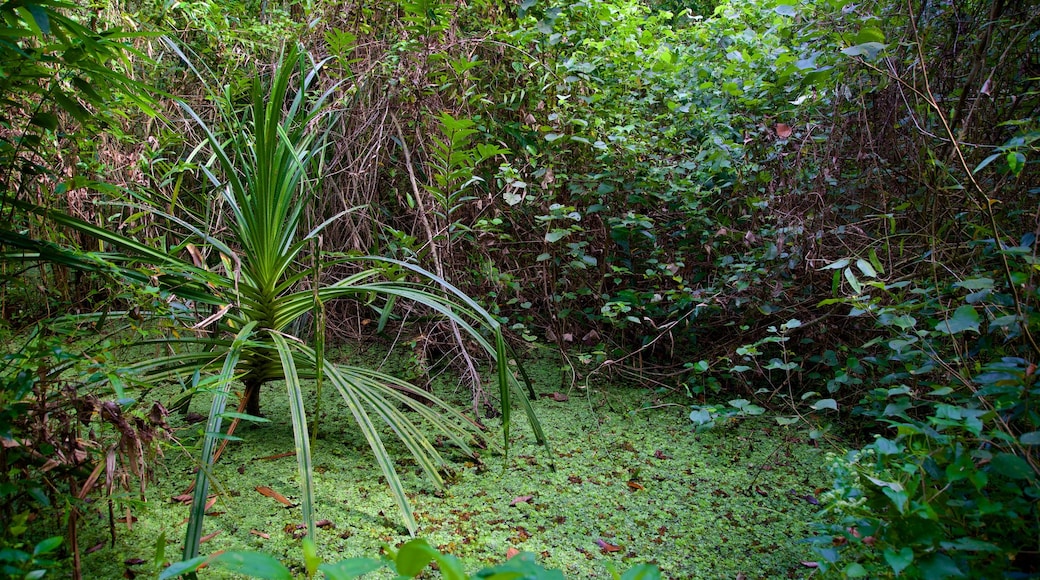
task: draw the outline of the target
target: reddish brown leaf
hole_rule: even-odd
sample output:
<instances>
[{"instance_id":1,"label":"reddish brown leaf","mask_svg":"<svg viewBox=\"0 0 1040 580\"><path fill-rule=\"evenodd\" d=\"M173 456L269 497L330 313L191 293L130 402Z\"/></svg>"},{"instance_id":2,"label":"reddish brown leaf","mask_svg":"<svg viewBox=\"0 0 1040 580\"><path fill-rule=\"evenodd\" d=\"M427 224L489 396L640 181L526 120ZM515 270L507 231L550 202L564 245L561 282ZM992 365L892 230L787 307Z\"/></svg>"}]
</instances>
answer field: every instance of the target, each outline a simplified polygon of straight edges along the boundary
<instances>
[{"instance_id":1,"label":"reddish brown leaf","mask_svg":"<svg viewBox=\"0 0 1040 580\"><path fill-rule=\"evenodd\" d=\"M510 502L510 506L515 506L521 503L529 503L534 497L530 495L525 496L520 496L516 497Z\"/></svg>"},{"instance_id":2,"label":"reddish brown leaf","mask_svg":"<svg viewBox=\"0 0 1040 580\"><path fill-rule=\"evenodd\" d=\"M634 491L641 490L645 489L642 485L637 482L633 481L627 481L627 486Z\"/></svg>"},{"instance_id":3,"label":"reddish brown leaf","mask_svg":"<svg viewBox=\"0 0 1040 580\"><path fill-rule=\"evenodd\" d=\"M85 554L90 554L102 549L104 547L105 543L103 542L99 542L85 551Z\"/></svg>"},{"instance_id":4,"label":"reddish brown leaf","mask_svg":"<svg viewBox=\"0 0 1040 580\"><path fill-rule=\"evenodd\" d=\"M260 537L264 539L270 539L270 535L267 533L259 531L255 529L251 529L250 534Z\"/></svg>"},{"instance_id":5,"label":"reddish brown leaf","mask_svg":"<svg viewBox=\"0 0 1040 580\"><path fill-rule=\"evenodd\" d=\"M512 558L517 555L521 553L520 552L517 548L510 547L509 549L508 547L506 554L506 558L507 560Z\"/></svg>"},{"instance_id":6,"label":"reddish brown leaf","mask_svg":"<svg viewBox=\"0 0 1040 580\"><path fill-rule=\"evenodd\" d=\"M670 456L666 455L664 452L659 449L654 451L654 457L661 460L665 460L670 459Z\"/></svg>"},{"instance_id":7,"label":"reddish brown leaf","mask_svg":"<svg viewBox=\"0 0 1040 580\"><path fill-rule=\"evenodd\" d=\"M295 456L296 455L295 451L291 452L288 452L277 454L272 455L260 458L260 460L269 461L287 457Z\"/></svg>"},{"instance_id":8,"label":"reddish brown leaf","mask_svg":"<svg viewBox=\"0 0 1040 580\"><path fill-rule=\"evenodd\" d=\"M193 498L192 494L186 493L170 498L175 502L185 504L190 504Z\"/></svg>"},{"instance_id":9,"label":"reddish brown leaf","mask_svg":"<svg viewBox=\"0 0 1040 580\"><path fill-rule=\"evenodd\" d=\"M271 488L266 486L256 486L255 489L260 494L273 499L284 505L291 507L295 505L284 496Z\"/></svg>"},{"instance_id":10,"label":"reddish brown leaf","mask_svg":"<svg viewBox=\"0 0 1040 580\"><path fill-rule=\"evenodd\" d=\"M584 481L581 477L572 475L568 477L569 482L573 484L580 484Z\"/></svg>"},{"instance_id":11,"label":"reddish brown leaf","mask_svg":"<svg viewBox=\"0 0 1040 580\"><path fill-rule=\"evenodd\" d=\"M203 543L215 537L219 534L221 530L216 530L218 531L215 531L210 534L204 536L200 539L200 543Z\"/></svg>"},{"instance_id":12,"label":"reddish brown leaf","mask_svg":"<svg viewBox=\"0 0 1040 580\"><path fill-rule=\"evenodd\" d=\"M597 539L596 542L599 547L600 547L602 552L606 554L607 553L617 552L623 550L620 546L612 544L601 539Z\"/></svg>"},{"instance_id":13,"label":"reddish brown leaf","mask_svg":"<svg viewBox=\"0 0 1040 580\"><path fill-rule=\"evenodd\" d=\"M552 395L552 399L557 402L564 402L569 400L569 396L555 391Z\"/></svg>"},{"instance_id":14,"label":"reddish brown leaf","mask_svg":"<svg viewBox=\"0 0 1040 580\"><path fill-rule=\"evenodd\" d=\"M782 139L788 139L792 134L792 129L789 125L782 123L777 123L775 128L778 137Z\"/></svg>"},{"instance_id":15,"label":"reddish brown leaf","mask_svg":"<svg viewBox=\"0 0 1040 580\"><path fill-rule=\"evenodd\" d=\"M323 529L327 529L335 527L334 523L330 520L326 519L322 519L315 523L316 527Z\"/></svg>"}]
</instances>

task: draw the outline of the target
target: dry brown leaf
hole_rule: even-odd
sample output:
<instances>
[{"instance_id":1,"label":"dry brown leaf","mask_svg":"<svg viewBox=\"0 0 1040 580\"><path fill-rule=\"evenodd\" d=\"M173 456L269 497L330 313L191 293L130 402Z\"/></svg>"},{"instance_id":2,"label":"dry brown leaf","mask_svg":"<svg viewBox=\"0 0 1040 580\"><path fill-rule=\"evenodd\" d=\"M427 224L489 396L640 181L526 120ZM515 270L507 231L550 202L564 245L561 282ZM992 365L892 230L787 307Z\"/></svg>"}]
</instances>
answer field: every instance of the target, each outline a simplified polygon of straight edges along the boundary
<instances>
[{"instance_id":1,"label":"dry brown leaf","mask_svg":"<svg viewBox=\"0 0 1040 580\"><path fill-rule=\"evenodd\" d=\"M251 529L250 534L260 537L264 539L270 539L270 535L267 533L259 531L255 529Z\"/></svg>"},{"instance_id":2,"label":"dry brown leaf","mask_svg":"<svg viewBox=\"0 0 1040 580\"><path fill-rule=\"evenodd\" d=\"M792 134L793 130L789 125L782 123L777 123L775 129L778 137L782 139L788 139Z\"/></svg>"},{"instance_id":3,"label":"dry brown leaf","mask_svg":"<svg viewBox=\"0 0 1040 580\"><path fill-rule=\"evenodd\" d=\"M262 495L269 497L287 506L291 507L295 505L284 496L271 488L266 486L256 486L255 490Z\"/></svg>"},{"instance_id":4,"label":"dry brown leaf","mask_svg":"<svg viewBox=\"0 0 1040 580\"><path fill-rule=\"evenodd\" d=\"M520 554L519 550L513 547L509 547L511 548L508 548L506 554L506 558L507 560L512 558L515 556Z\"/></svg>"},{"instance_id":5,"label":"dry brown leaf","mask_svg":"<svg viewBox=\"0 0 1040 580\"><path fill-rule=\"evenodd\" d=\"M510 506L515 506L521 503L529 503L534 497L530 495L525 496L520 496L516 497L510 502Z\"/></svg>"},{"instance_id":6,"label":"dry brown leaf","mask_svg":"<svg viewBox=\"0 0 1040 580\"><path fill-rule=\"evenodd\" d=\"M277 454L272 455L260 458L260 460L270 461L286 457L294 456L296 455L295 451L291 452L288 452Z\"/></svg>"},{"instance_id":7,"label":"dry brown leaf","mask_svg":"<svg viewBox=\"0 0 1040 580\"><path fill-rule=\"evenodd\" d=\"M200 540L200 544L205 542L215 537L219 534L221 530L217 530L212 533L202 537Z\"/></svg>"},{"instance_id":8,"label":"dry brown leaf","mask_svg":"<svg viewBox=\"0 0 1040 580\"><path fill-rule=\"evenodd\" d=\"M628 481L627 486L634 491L643 490L645 486L643 486L637 482L633 481Z\"/></svg>"}]
</instances>

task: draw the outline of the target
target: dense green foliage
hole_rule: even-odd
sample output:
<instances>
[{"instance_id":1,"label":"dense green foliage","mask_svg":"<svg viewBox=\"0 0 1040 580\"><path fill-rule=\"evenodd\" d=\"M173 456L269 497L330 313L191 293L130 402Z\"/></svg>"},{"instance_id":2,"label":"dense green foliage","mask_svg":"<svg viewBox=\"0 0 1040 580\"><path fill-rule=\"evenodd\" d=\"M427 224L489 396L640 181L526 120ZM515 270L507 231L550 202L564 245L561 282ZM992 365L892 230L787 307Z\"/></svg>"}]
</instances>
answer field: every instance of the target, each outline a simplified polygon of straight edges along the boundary
<instances>
[{"instance_id":1,"label":"dense green foliage","mask_svg":"<svg viewBox=\"0 0 1040 580\"><path fill-rule=\"evenodd\" d=\"M503 329L514 330L514 343L550 343L562 352L571 386L605 378L629 380L689 395L691 430L765 414L834 450L815 543L822 572L853 577L987 577L1038 572L1040 420L1034 400L1040 333L1037 199L1040 3L997 0L954 3L827 0L681 3L622 0L461 4L383 0L357 6L332 2L211 0L187 3L109 3L95 16L74 3L14 2L0 6L4 29L0 153L5 332L9 343L0 419L4 448L6 515L29 514L50 502L72 514L105 470L109 495L121 466L146 480L138 458L159 447L162 416L137 395L159 380L179 380L186 395L214 397L195 501L195 523L205 511L207 476L222 417L257 417L260 384L284 378L300 405L293 412L304 497L310 477L302 377L339 388L359 425L369 425L362 401L400 437L431 479L438 480L439 455L397 406L407 406L468 450L462 427L502 415L508 433L511 391L522 395ZM406 382L361 369L341 370L323 359L324 341L370 338L373 332L407 348L413 364ZM120 439L70 454L60 491L37 458L55 442L43 436L83 407L80 421L114 426ZM452 366L473 394L471 416L430 398L419 387L441 366ZM19 573L40 565L57 546L10 531L3 540ZM403 490L375 430L364 432L410 527L415 528ZM126 345L144 342L172 353L126 368ZM238 414L224 412L225 398L240 381L246 391ZM494 360L497 389L485 389L482 360ZM126 32L105 28L135 22L149 27Z\"/></svg>"}]
</instances>

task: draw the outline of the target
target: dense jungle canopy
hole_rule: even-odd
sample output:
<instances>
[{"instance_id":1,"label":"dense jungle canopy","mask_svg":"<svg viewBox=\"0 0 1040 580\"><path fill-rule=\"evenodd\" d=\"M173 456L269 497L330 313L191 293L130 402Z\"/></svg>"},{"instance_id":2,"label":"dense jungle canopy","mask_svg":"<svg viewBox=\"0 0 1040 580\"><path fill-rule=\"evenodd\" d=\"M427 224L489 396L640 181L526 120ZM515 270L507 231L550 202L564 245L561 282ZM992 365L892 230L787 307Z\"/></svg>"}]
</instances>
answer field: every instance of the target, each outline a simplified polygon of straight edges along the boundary
<instances>
[{"instance_id":1,"label":"dense jungle canopy","mask_svg":"<svg viewBox=\"0 0 1040 580\"><path fill-rule=\"evenodd\" d=\"M432 524L413 508L416 476L439 490L459 483L455 464L494 471L525 461L549 473L583 450L563 451L538 402L621 390L638 419L685 446L750 425L788 451L792 440L819 450L820 485L788 494L814 506L802 538L813 556L778 567L792 577L1025 578L1040 574L1040 391L1036 379L1040 348L1040 171L1040 2L997 0L470 0L466 2L285 0L113 1L13 0L0 4L0 335L5 346L0 373L0 577L89 576L80 534L131 527L163 463L177 454L193 482L181 498L188 523L158 540L147 573L170 577L226 569L257 577L351 577L386 565L402 576L467 578L450 543L392 542L380 560L335 561L321 545L320 437L356 428L357 454L380 482L388 519L420 538ZM286 532L298 548L289 554L257 548L211 554L203 528L216 497L229 497L218 460L283 418L293 444L292 501L267 487L302 523ZM626 578L715 576L710 568L679 568L601 539L589 549L618 557ZM556 578L523 556L509 561L524 578ZM636 467L619 481L635 494L650 484ZM394 350L392 369L359 354L370 348ZM509 507L525 510L532 497L518 494ZM660 463L680 454L650 448ZM754 478L744 491L768 495ZM548 380L532 370L551 360ZM505 568L474 577L511 577Z\"/></svg>"}]
</instances>

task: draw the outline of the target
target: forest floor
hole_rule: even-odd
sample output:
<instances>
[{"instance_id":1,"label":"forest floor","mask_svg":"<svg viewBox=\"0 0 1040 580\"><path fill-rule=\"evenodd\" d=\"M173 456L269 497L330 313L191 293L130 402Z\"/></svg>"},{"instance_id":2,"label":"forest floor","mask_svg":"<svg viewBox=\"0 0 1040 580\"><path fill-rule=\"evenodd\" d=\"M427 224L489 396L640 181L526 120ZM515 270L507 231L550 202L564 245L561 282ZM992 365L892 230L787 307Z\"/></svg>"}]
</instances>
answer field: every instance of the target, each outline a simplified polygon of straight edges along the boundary
<instances>
[{"instance_id":1,"label":"forest floor","mask_svg":"<svg viewBox=\"0 0 1040 580\"><path fill-rule=\"evenodd\" d=\"M656 563L667 578L803 578L813 572L801 562L815 559L805 540L813 534L808 525L819 510L814 493L826 483L822 453L799 431L781 427L769 418L744 419L698 434L689 419L689 398L630 385L601 385L584 388L561 387L557 360L528 363L541 397L533 403L551 441L555 472L543 447L536 445L521 412L515 412L511 455L506 463L500 455L483 456L481 465L456 453L442 451L458 468L443 492L425 479L401 445L388 435L384 440L410 495L420 528L419 535L444 552L460 557L470 571L505 560L511 549L534 553L543 566L562 570L568 578L608 578L608 562L622 570L642 562ZM203 554L223 550L255 550L271 554L296 567L302 560L299 507L287 506L257 490L270 490L298 502L297 468L285 392L276 384L265 388L261 404L270 422L251 425L237 433L244 441L231 443L215 469L216 499L204 526ZM316 475L316 518L324 521L316 539L320 557L329 563L350 557L377 557L383 545L398 545L408 539L388 489L348 411L329 388L313 458ZM115 544L110 542L107 505L88 515L80 538L85 578L149 577L160 544L167 560L176 559L181 551L189 506L171 500L189 489L204 423L188 424L178 415L170 417L176 439L154 463L156 481L146 488L144 503L136 492L128 492L116 506ZM208 399L196 396L191 411L206 414ZM200 578L222 578L218 570L203 570ZM440 383L448 398L455 386ZM170 396L157 390L150 397Z\"/></svg>"}]
</instances>

